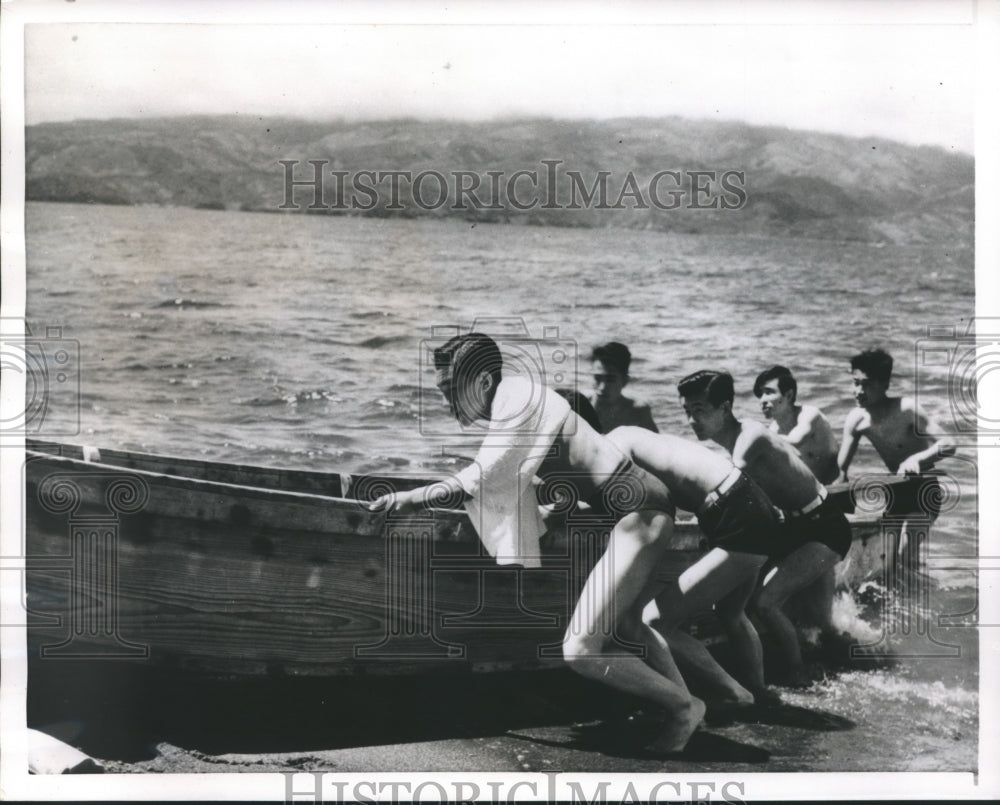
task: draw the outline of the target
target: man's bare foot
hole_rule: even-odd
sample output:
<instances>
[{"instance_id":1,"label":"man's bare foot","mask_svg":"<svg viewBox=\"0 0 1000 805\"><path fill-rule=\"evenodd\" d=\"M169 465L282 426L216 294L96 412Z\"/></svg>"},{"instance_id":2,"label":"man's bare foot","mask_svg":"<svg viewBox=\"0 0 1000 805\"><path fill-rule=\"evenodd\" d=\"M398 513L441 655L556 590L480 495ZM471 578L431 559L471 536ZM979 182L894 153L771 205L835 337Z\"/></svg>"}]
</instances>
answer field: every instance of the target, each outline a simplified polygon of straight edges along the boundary
<instances>
[{"instance_id":1,"label":"man's bare foot","mask_svg":"<svg viewBox=\"0 0 1000 805\"><path fill-rule=\"evenodd\" d=\"M668 716L665 728L656 739L647 745L648 749L655 752L671 753L683 750L691 736L702 721L706 710L706 704L699 699L693 698L686 709Z\"/></svg>"},{"instance_id":2,"label":"man's bare foot","mask_svg":"<svg viewBox=\"0 0 1000 805\"><path fill-rule=\"evenodd\" d=\"M779 706L783 703L779 694L775 691L766 687L753 689L752 694L754 698L754 703L759 706L764 707L770 707Z\"/></svg>"},{"instance_id":3,"label":"man's bare foot","mask_svg":"<svg viewBox=\"0 0 1000 805\"><path fill-rule=\"evenodd\" d=\"M712 700L713 704L717 704L724 707L738 707L749 706L755 703L755 695L748 689L738 684L725 695Z\"/></svg>"}]
</instances>

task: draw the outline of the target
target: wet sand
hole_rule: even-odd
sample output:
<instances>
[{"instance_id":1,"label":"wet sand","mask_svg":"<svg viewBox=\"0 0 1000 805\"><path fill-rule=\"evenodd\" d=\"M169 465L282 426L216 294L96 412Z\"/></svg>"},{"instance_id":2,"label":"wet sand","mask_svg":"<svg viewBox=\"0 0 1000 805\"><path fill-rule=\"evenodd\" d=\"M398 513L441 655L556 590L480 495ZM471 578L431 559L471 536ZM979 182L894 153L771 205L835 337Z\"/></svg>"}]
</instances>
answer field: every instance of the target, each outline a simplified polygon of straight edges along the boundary
<instances>
[{"instance_id":1,"label":"wet sand","mask_svg":"<svg viewBox=\"0 0 1000 805\"><path fill-rule=\"evenodd\" d=\"M84 750L112 773L272 772L283 771L374 772L459 771L496 772L550 771L624 773L661 772L917 771L975 771L978 760L978 661L975 628L937 628L935 638L961 647L960 657L897 657L891 661L852 660L804 690L777 688L783 704L735 714L712 714L682 754L660 757L641 748L658 726L655 714L634 715L644 703L577 677L565 669L540 672L395 678L387 677L314 679L214 680L124 664L46 662L33 664L29 692L29 724ZM912 654L923 643L913 636L899 651Z\"/></svg>"}]
</instances>

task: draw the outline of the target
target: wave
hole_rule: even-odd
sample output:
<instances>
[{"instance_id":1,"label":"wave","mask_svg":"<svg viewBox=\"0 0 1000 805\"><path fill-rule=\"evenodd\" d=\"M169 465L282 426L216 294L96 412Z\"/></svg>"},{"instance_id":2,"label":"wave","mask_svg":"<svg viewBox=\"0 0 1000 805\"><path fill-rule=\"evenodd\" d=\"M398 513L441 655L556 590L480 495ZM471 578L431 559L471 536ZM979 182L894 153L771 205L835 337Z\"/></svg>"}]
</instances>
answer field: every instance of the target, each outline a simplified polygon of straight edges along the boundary
<instances>
[{"instance_id":1,"label":"wave","mask_svg":"<svg viewBox=\"0 0 1000 805\"><path fill-rule=\"evenodd\" d=\"M195 309L214 308L229 307L230 305L214 302L203 301L187 298L179 297L174 299L163 301L149 306L155 309L165 308L178 309Z\"/></svg>"},{"instance_id":2,"label":"wave","mask_svg":"<svg viewBox=\"0 0 1000 805\"><path fill-rule=\"evenodd\" d=\"M411 340L411 336L401 336L375 336L350 345L365 348L379 348L390 345L396 344L409 343Z\"/></svg>"},{"instance_id":3,"label":"wave","mask_svg":"<svg viewBox=\"0 0 1000 805\"><path fill-rule=\"evenodd\" d=\"M195 365L191 362L168 362L149 364L140 361L136 361L125 365L120 369L123 371L153 371L172 370L170 371L190 369Z\"/></svg>"},{"instance_id":4,"label":"wave","mask_svg":"<svg viewBox=\"0 0 1000 805\"><path fill-rule=\"evenodd\" d=\"M375 336L359 341L348 341L339 339L327 338L323 338L315 339L315 342L324 345L354 348L377 349L398 344L411 344L413 339L411 335L399 335L397 336Z\"/></svg>"},{"instance_id":5,"label":"wave","mask_svg":"<svg viewBox=\"0 0 1000 805\"><path fill-rule=\"evenodd\" d=\"M280 406L297 406L302 404L336 402L341 402L342 398L333 392L323 389L307 390L290 393L282 389L275 389L273 396L249 398L251 399L236 400L237 404L257 407Z\"/></svg>"}]
</instances>

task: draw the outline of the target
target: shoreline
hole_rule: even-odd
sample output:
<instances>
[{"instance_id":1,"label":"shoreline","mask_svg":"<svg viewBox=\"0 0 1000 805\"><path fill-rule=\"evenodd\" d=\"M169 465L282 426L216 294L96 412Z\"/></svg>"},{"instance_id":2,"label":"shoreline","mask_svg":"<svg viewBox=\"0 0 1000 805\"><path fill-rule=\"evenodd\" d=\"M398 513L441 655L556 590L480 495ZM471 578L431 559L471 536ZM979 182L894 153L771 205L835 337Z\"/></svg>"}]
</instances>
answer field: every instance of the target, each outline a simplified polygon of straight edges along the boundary
<instances>
[{"instance_id":1,"label":"shoreline","mask_svg":"<svg viewBox=\"0 0 1000 805\"><path fill-rule=\"evenodd\" d=\"M932 630L940 656L929 656L927 634L890 635L893 657L848 660L835 670L829 666L808 689L777 688L782 705L755 709L731 720L711 715L681 756L652 756L634 741L658 723L654 714L630 719L644 703L576 676L566 668L545 671L425 676L312 679L226 680L137 668L55 663L32 665L28 698L29 724L81 749L113 774L332 772L341 773L491 772L518 773L557 770L564 773L763 772L977 771L979 715L978 630L953 625ZM947 656L948 645L958 647L958 656Z\"/></svg>"}]
</instances>

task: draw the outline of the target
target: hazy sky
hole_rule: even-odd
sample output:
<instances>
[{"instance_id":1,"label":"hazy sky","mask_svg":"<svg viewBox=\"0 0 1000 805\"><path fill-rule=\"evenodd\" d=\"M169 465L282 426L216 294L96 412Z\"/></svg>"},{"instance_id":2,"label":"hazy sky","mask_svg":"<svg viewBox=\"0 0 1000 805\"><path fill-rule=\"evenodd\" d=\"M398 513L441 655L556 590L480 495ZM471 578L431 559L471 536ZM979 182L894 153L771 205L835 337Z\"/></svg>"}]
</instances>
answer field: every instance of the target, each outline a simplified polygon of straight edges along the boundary
<instances>
[{"instance_id":1,"label":"hazy sky","mask_svg":"<svg viewBox=\"0 0 1000 805\"><path fill-rule=\"evenodd\" d=\"M192 113L229 113L359 119L404 116L476 119L515 115L598 118L671 115L744 121L861 135L874 135L972 152L976 40L969 3L898 3L894 8L931 9L930 14L901 14L886 7L876 14L857 4L804 4L822 13L774 12L770 4L749 2L724 15L691 13L687 4L662 4L648 17L661 24L635 25L649 6L630 6L631 12L612 17L564 15L547 25L243 24L238 4L229 4L229 13L185 17L215 24L57 22L32 24L25 29L26 122ZM292 20L312 19L300 10Z\"/></svg>"}]
</instances>

